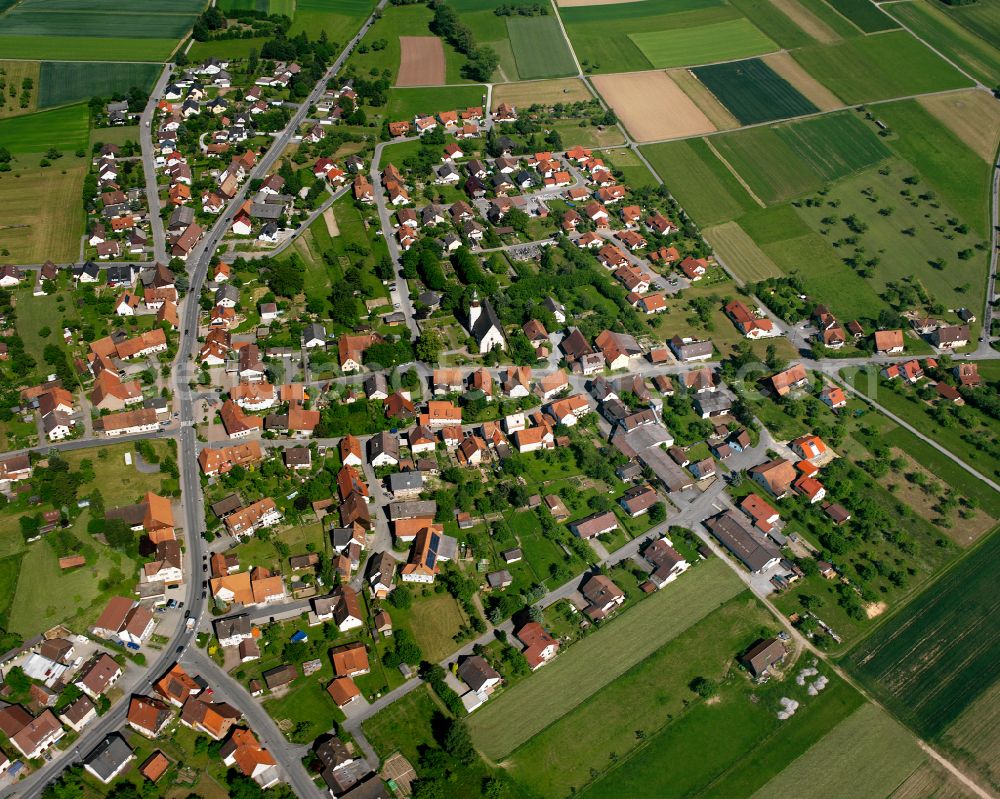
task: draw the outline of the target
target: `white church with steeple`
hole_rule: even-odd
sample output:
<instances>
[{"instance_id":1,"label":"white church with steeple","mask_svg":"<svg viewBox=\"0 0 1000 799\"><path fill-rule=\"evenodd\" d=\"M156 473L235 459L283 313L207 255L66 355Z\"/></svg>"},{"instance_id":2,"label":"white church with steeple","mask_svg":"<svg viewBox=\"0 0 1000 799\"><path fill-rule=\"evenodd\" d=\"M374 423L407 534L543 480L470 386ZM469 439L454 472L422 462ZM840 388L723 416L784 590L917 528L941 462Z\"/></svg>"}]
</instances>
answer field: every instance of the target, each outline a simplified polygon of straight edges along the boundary
<instances>
[{"instance_id":1,"label":"white church with steeple","mask_svg":"<svg viewBox=\"0 0 1000 799\"><path fill-rule=\"evenodd\" d=\"M485 354L496 348L506 350L506 343L501 323L488 299L481 303L475 290L468 311L468 330L478 344L480 353Z\"/></svg>"}]
</instances>

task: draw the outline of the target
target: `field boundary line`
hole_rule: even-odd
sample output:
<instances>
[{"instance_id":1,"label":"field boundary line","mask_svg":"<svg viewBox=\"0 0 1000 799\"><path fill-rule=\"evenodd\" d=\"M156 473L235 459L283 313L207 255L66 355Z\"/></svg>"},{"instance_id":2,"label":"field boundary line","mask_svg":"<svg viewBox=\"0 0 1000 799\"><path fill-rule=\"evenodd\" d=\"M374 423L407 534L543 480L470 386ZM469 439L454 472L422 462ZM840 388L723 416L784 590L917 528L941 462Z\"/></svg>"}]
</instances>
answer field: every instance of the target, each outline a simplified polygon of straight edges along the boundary
<instances>
[{"instance_id":1,"label":"field boundary line","mask_svg":"<svg viewBox=\"0 0 1000 799\"><path fill-rule=\"evenodd\" d=\"M717 149L714 144L706 139L705 143L709 149L715 156L727 169L747 192L752 199L762 208L767 208L766 204L755 193L744 179L728 161Z\"/></svg>"},{"instance_id":2,"label":"field boundary line","mask_svg":"<svg viewBox=\"0 0 1000 799\"><path fill-rule=\"evenodd\" d=\"M922 740L921 738L917 737L917 743L922 751L956 778L968 789L982 799L993 799L994 795L982 787L954 765L950 760L946 758Z\"/></svg>"},{"instance_id":3,"label":"field boundary line","mask_svg":"<svg viewBox=\"0 0 1000 799\"><path fill-rule=\"evenodd\" d=\"M825 5L858 31L864 36L871 35L863 29L856 23L841 12L830 3L825 0L819 0ZM874 2L873 5L878 6Z\"/></svg>"},{"instance_id":4,"label":"field boundary line","mask_svg":"<svg viewBox=\"0 0 1000 799\"><path fill-rule=\"evenodd\" d=\"M563 21L559 12L558 6L555 0L550 0L550 4L553 9L554 14L564 39L572 56L577 72L576 76L582 78L584 75L580 62L574 49L570 38L565 28Z\"/></svg>"}]
</instances>

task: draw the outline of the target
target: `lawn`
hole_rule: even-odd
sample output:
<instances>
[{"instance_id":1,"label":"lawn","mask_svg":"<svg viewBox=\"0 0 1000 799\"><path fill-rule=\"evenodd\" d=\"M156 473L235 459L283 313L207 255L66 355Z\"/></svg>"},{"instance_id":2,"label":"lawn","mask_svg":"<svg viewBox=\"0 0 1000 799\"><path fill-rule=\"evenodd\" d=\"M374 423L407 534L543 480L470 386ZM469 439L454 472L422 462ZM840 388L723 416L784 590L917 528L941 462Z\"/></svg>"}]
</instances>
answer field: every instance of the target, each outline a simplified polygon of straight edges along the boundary
<instances>
[{"instance_id":1,"label":"lawn","mask_svg":"<svg viewBox=\"0 0 1000 799\"><path fill-rule=\"evenodd\" d=\"M613 168L622 171L623 183L633 188L654 187L659 185L659 181L632 150L625 148L603 150L594 156L600 158Z\"/></svg>"},{"instance_id":2,"label":"lawn","mask_svg":"<svg viewBox=\"0 0 1000 799\"><path fill-rule=\"evenodd\" d=\"M654 68L680 67L748 57L776 51L779 47L749 20L743 17L703 26L666 31L647 31L632 33L629 37Z\"/></svg>"},{"instance_id":3,"label":"lawn","mask_svg":"<svg viewBox=\"0 0 1000 799\"><path fill-rule=\"evenodd\" d=\"M446 592L437 593L431 589L427 597L416 594L411 608L405 610L394 607L390 609L395 629L405 628L410 631L422 651L424 659L433 662L439 662L459 648L454 639L459 630L467 621L456 600Z\"/></svg>"},{"instance_id":4,"label":"lawn","mask_svg":"<svg viewBox=\"0 0 1000 799\"><path fill-rule=\"evenodd\" d=\"M882 710L870 704L866 704L838 725L777 776L753 795L753 799L785 795L790 796L808 795L812 799L836 799L848 795L862 799L882 799L890 794L926 759L913 736Z\"/></svg>"},{"instance_id":5,"label":"lawn","mask_svg":"<svg viewBox=\"0 0 1000 799\"><path fill-rule=\"evenodd\" d=\"M79 468L80 463L85 459L91 462L96 476L93 480L80 486L79 495L84 497L95 489L100 491L107 509L137 502L149 491L160 491L163 480L169 478L159 472L148 474L140 472L133 466L126 465L124 455L132 452L134 464L135 454L134 443L105 444L98 448L75 450L63 453L62 457L74 470ZM174 457L175 444L169 441L151 441L150 443L161 458L169 456Z\"/></svg>"},{"instance_id":6,"label":"lawn","mask_svg":"<svg viewBox=\"0 0 1000 799\"><path fill-rule=\"evenodd\" d=\"M334 726L333 722L344 718L325 688L333 678L333 670L329 657L322 657L323 668L307 677L302 676L301 667L298 671L300 675L292 684L288 692L280 697L266 700L263 707L275 721L289 720L294 724L305 723L309 728L298 733L302 740L310 740L327 732Z\"/></svg>"},{"instance_id":7,"label":"lawn","mask_svg":"<svg viewBox=\"0 0 1000 799\"><path fill-rule=\"evenodd\" d=\"M583 125L581 120L565 119L551 123L551 128L557 131L561 136L565 146L578 145L589 148L612 147L624 144L625 138L621 128L617 125L603 126L596 126L587 121Z\"/></svg>"},{"instance_id":8,"label":"lawn","mask_svg":"<svg viewBox=\"0 0 1000 799\"><path fill-rule=\"evenodd\" d=\"M757 206L747 192L732 174L711 151L703 140L695 139L644 146L640 149L664 183L685 209L700 225L707 226L738 218Z\"/></svg>"},{"instance_id":9,"label":"lawn","mask_svg":"<svg viewBox=\"0 0 1000 799\"><path fill-rule=\"evenodd\" d=\"M435 744L432 720L436 714L445 712L432 693L429 685L421 685L362 723L365 735L380 757L384 759L393 752L398 750L412 763L418 762L421 747Z\"/></svg>"},{"instance_id":10,"label":"lawn","mask_svg":"<svg viewBox=\"0 0 1000 799\"><path fill-rule=\"evenodd\" d=\"M558 21L554 16L534 17L525 17L516 15L507 18L507 28L520 79L527 80L537 78L554 78L574 74L577 70L573 55L563 34Z\"/></svg>"},{"instance_id":11,"label":"lawn","mask_svg":"<svg viewBox=\"0 0 1000 799\"><path fill-rule=\"evenodd\" d=\"M890 148L913 165L919 173L973 229L985 236L988 230L989 186L991 167L953 133L916 101L902 101L878 107L878 115L896 134L888 140Z\"/></svg>"},{"instance_id":12,"label":"lawn","mask_svg":"<svg viewBox=\"0 0 1000 799\"><path fill-rule=\"evenodd\" d=\"M900 28L899 24L882 10L878 5L870 0L827 0L830 5L866 33L873 33Z\"/></svg>"},{"instance_id":13,"label":"lawn","mask_svg":"<svg viewBox=\"0 0 1000 799\"><path fill-rule=\"evenodd\" d=\"M748 592L742 592L650 655L520 747L508 760L510 770L519 781L535 788L544 796L564 796L578 790L590 779L591 769L604 771L614 767L609 751L623 758L641 742L635 733L638 725L648 737L681 715L697 698L687 685L699 675L717 682L724 679L734 666L734 656L754 643L761 628L773 623L773 619ZM580 730L602 730L600 735L581 735ZM681 579L697 579L696 571ZM637 718L636 707L643 707L641 718ZM678 583L662 590L669 593Z\"/></svg>"},{"instance_id":14,"label":"lawn","mask_svg":"<svg viewBox=\"0 0 1000 799\"><path fill-rule=\"evenodd\" d=\"M0 248L9 251L8 260L20 263L40 263L50 259L62 263L78 260L84 220L81 204L81 194L88 163L68 153L55 167L40 168L36 157L18 157L12 172L0 174L0 206L7 211L0 227ZM24 117L1 121L0 127L7 123L32 119ZM0 129L0 140L6 143L4 131ZM86 139L79 146L86 147Z\"/></svg>"},{"instance_id":15,"label":"lawn","mask_svg":"<svg viewBox=\"0 0 1000 799\"><path fill-rule=\"evenodd\" d=\"M717 64L693 69L695 75L733 114L742 124L752 124L813 113L820 110L760 59L750 59L745 61Z\"/></svg>"},{"instance_id":16,"label":"lawn","mask_svg":"<svg viewBox=\"0 0 1000 799\"><path fill-rule=\"evenodd\" d=\"M44 540L28 544L21 560L16 592L9 606L8 629L27 638L62 622L76 630L83 630L95 621L112 594L130 594L136 580L136 563L121 552L113 550L96 542L85 530L89 516L84 512L73 527L73 532L84 544L83 554L87 555L88 565L65 572L59 568L57 552Z\"/></svg>"},{"instance_id":17,"label":"lawn","mask_svg":"<svg viewBox=\"0 0 1000 799\"><path fill-rule=\"evenodd\" d=\"M992 535L947 570L933 585L891 617L869 637L851 651L845 660L845 666L894 713L924 738L934 740L996 680L996 663L1000 653L1000 625L982 623L1000 609L992 566L1000 555L1000 536Z\"/></svg>"},{"instance_id":18,"label":"lawn","mask_svg":"<svg viewBox=\"0 0 1000 799\"><path fill-rule=\"evenodd\" d=\"M454 110L463 110L467 107L482 105L486 87L477 84L468 86L454 87L406 88L394 88L390 90L385 112L387 120L411 120L416 115L433 115L441 111Z\"/></svg>"},{"instance_id":19,"label":"lawn","mask_svg":"<svg viewBox=\"0 0 1000 799\"><path fill-rule=\"evenodd\" d=\"M44 153L50 146L71 153L77 150L86 148L88 140L89 114L86 104L78 104L61 108L8 119L0 120L0 140L9 151L15 155L23 153Z\"/></svg>"},{"instance_id":20,"label":"lawn","mask_svg":"<svg viewBox=\"0 0 1000 799\"><path fill-rule=\"evenodd\" d=\"M877 36L863 37L829 45L815 45L791 52L793 57L814 77L848 104L852 104L965 87L971 85L969 80L905 31L891 31Z\"/></svg>"},{"instance_id":21,"label":"lawn","mask_svg":"<svg viewBox=\"0 0 1000 799\"><path fill-rule=\"evenodd\" d=\"M665 591L658 592L572 647L539 673L492 701L471 718L470 727L476 745L492 759L497 759L513 751L702 618L743 588L725 563L712 559Z\"/></svg>"},{"instance_id":22,"label":"lawn","mask_svg":"<svg viewBox=\"0 0 1000 799\"><path fill-rule=\"evenodd\" d=\"M58 61L46 61L41 63L40 78L39 108L45 108L88 100L94 96L107 97L126 92L133 87L149 92L161 71L160 65L145 63L121 63L109 62L101 64Z\"/></svg>"}]
</instances>

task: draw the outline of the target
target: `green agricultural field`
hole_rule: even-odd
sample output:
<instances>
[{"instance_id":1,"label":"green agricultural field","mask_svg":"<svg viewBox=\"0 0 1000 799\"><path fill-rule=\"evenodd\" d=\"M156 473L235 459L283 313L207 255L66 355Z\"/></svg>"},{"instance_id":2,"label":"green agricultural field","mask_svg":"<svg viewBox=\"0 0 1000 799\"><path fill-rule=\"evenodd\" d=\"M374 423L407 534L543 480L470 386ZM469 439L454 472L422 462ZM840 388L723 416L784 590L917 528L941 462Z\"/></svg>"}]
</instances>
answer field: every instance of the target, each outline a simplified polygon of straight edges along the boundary
<instances>
[{"instance_id":1,"label":"green agricultural field","mask_svg":"<svg viewBox=\"0 0 1000 799\"><path fill-rule=\"evenodd\" d=\"M597 632L576 644L535 676L493 700L470 719L470 728L476 745L493 760L506 755L578 705L740 591L742 585L722 561L711 559L671 587L648 598Z\"/></svg>"},{"instance_id":2,"label":"green agricultural field","mask_svg":"<svg viewBox=\"0 0 1000 799\"><path fill-rule=\"evenodd\" d=\"M50 146L70 153L87 146L89 131L89 112L86 105L80 104L15 118L0 120L0 140L9 151L16 155L20 153L44 153Z\"/></svg>"},{"instance_id":3,"label":"green agricultural field","mask_svg":"<svg viewBox=\"0 0 1000 799\"><path fill-rule=\"evenodd\" d=\"M330 40L340 43L345 42L357 32L363 22L371 13L375 4L372 0L339 0L335 4L325 0L295 0L293 23L289 33L293 35L306 31L311 37L317 36L320 30L325 31Z\"/></svg>"},{"instance_id":4,"label":"green agricultural field","mask_svg":"<svg viewBox=\"0 0 1000 799\"><path fill-rule=\"evenodd\" d=\"M557 20L552 15L543 17L510 16L507 21L507 28L520 79L553 78L576 74L577 69L571 52Z\"/></svg>"},{"instance_id":5,"label":"green agricultural field","mask_svg":"<svg viewBox=\"0 0 1000 799\"><path fill-rule=\"evenodd\" d=\"M85 10L59 11L27 11L27 4L21 4L3 17L4 36L33 38L43 40L49 37L111 38L162 39L179 39L190 29L195 17L190 14L123 12L112 14L93 13Z\"/></svg>"},{"instance_id":6,"label":"green agricultural field","mask_svg":"<svg viewBox=\"0 0 1000 799\"><path fill-rule=\"evenodd\" d=\"M391 120L411 119L416 115L432 115L449 110L463 110L467 107L482 105L486 87L477 84L467 86L455 87L395 88L390 90L385 112L387 118Z\"/></svg>"},{"instance_id":7,"label":"green agricultural field","mask_svg":"<svg viewBox=\"0 0 1000 799\"><path fill-rule=\"evenodd\" d=\"M939 200L933 203L919 199L920 189L918 184L912 201L906 202L899 194L909 188L902 180L912 174L909 164L895 160L887 162L880 170L871 169L836 184L822 200L839 204L835 211L828 206L803 203L797 211L814 230L833 243L853 236L865 250L864 259L870 253L880 253L880 261L867 278L878 293L883 293L888 283L915 277L935 300L950 308L963 306L978 307L983 303L988 253L972 250L973 256L966 261L957 257L958 252L969 250L982 240L974 233L960 234L947 220L957 218L953 210ZM862 220L863 229L850 230L845 220L852 218ZM853 246L845 244L837 250L840 257L852 256ZM882 215L877 209L892 208L891 216ZM946 262L946 269L936 268L933 263Z\"/></svg>"},{"instance_id":8,"label":"green agricultural field","mask_svg":"<svg viewBox=\"0 0 1000 799\"><path fill-rule=\"evenodd\" d=\"M752 192L770 206L820 189L829 183L880 163L891 156L890 151L866 124L849 111L775 126L752 128L711 137L710 142L749 186Z\"/></svg>"},{"instance_id":9,"label":"green agricultural field","mask_svg":"<svg viewBox=\"0 0 1000 799\"><path fill-rule=\"evenodd\" d=\"M818 108L795 89L792 85L758 58L744 61L712 65L693 69L695 75L742 124L752 124L818 112Z\"/></svg>"},{"instance_id":10,"label":"green agricultural field","mask_svg":"<svg viewBox=\"0 0 1000 799\"><path fill-rule=\"evenodd\" d=\"M792 55L806 71L848 104L860 103L971 86L969 80L905 31L891 31L877 36L863 37L831 45L816 45L793 51Z\"/></svg>"},{"instance_id":11,"label":"green agricultural field","mask_svg":"<svg viewBox=\"0 0 1000 799\"><path fill-rule=\"evenodd\" d=\"M199 42L195 41L188 52L189 59L193 62L198 62L211 57L234 60L247 58L252 50L259 54L263 45L269 40L265 38L252 38L250 39L230 39L214 41Z\"/></svg>"},{"instance_id":12,"label":"green agricultural field","mask_svg":"<svg viewBox=\"0 0 1000 799\"><path fill-rule=\"evenodd\" d=\"M710 150L703 139L687 140L642 146L641 150L655 171L686 210L700 225L707 226L739 218L744 213L758 207L733 175Z\"/></svg>"},{"instance_id":13,"label":"green agricultural field","mask_svg":"<svg viewBox=\"0 0 1000 799\"><path fill-rule=\"evenodd\" d=\"M953 133L916 101L902 101L878 107L878 117L891 127L896 135L888 140L890 148L913 165L917 173L925 179L971 227L985 237L988 231L989 186L991 167Z\"/></svg>"},{"instance_id":14,"label":"green agricultural field","mask_svg":"<svg viewBox=\"0 0 1000 799\"><path fill-rule=\"evenodd\" d=\"M774 277L781 277L785 274L757 245L736 222L727 222L703 231L704 236L718 256L739 278L747 282L756 282Z\"/></svg>"},{"instance_id":15,"label":"green agricultural field","mask_svg":"<svg viewBox=\"0 0 1000 799\"><path fill-rule=\"evenodd\" d=\"M850 671L891 710L922 737L934 740L996 679L996 664L1000 654L1000 626L982 622L1000 611L1000 600L992 567L1000 556L1000 536L992 535L946 572L931 586L893 616L850 653L845 662Z\"/></svg>"},{"instance_id":16,"label":"green agricultural field","mask_svg":"<svg viewBox=\"0 0 1000 799\"><path fill-rule=\"evenodd\" d=\"M1000 42L1000 3L995 0L982 0L971 5L939 6L950 17L974 34L988 42Z\"/></svg>"},{"instance_id":17,"label":"green agricultural field","mask_svg":"<svg viewBox=\"0 0 1000 799\"><path fill-rule=\"evenodd\" d=\"M779 47L745 17L703 26L666 31L647 31L630 34L630 38L655 69L696 65L747 57L776 51Z\"/></svg>"},{"instance_id":18,"label":"green agricultural field","mask_svg":"<svg viewBox=\"0 0 1000 799\"><path fill-rule=\"evenodd\" d=\"M752 793L855 710L862 701L860 695L834 676L822 694L812 698L790 678L758 688L752 686L743 674L735 674L721 687L714 703L698 703L674 720L634 752L632 757L622 758L618 766L580 793L586 799L613 799L622 795L642 799L668 799L693 796L727 799ZM777 703L783 695L801 702L793 718L782 722L776 718Z\"/></svg>"},{"instance_id":19,"label":"green agricultural field","mask_svg":"<svg viewBox=\"0 0 1000 799\"><path fill-rule=\"evenodd\" d=\"M827 0L837 11L867 33L874 33L899 28L899 24L889 16L875 3L870 0Z\"/></svg>"},{"instance_id":20,"label":"green agricultural field","mask_svg":"<svg viewBox=\"0 0 1000 799\"><path fill-rule=\"evenodd\" d=\"M131 61L160 63L167 60L178 44L176 39L148 38L110 38L62 36L17 36L0 34L0 52L8 59L49 59L73 61Z\"/></svg>"},{"instance_id":21,"label":"green agricultural field","mask_svg":"<svg viewBox=\"0 0 1000 799\"><path fill-rule=\"evenodd\" d=\"M832 7L826 0L797 0L798 4L807 10L809 14L817 18L838 36L844 39L854 38L863 35L860 29Z\"/></svg>"},{"instance_id":22,"label":"green agricultural field","mask_svg":"<svg viewBox=\"0 0 1000 799\"><path fill-rule=\"evenodd\" d=\"M724 0L670 0L669 4L637 2L563 8L558 9L574 50L585 71L603 73L648 70L653 66L629 36L635 32L675 31L681 28L692 28L739 18L740 14L735 9L725 5Z\"/></svg>"},{"instance_id":23,"label":"green agricultural field","mask_svg":"<svg viewBox=\"0 0 1000 799\"><path fill-rule=\"evenodd\" d=\"M590 780L591 769L602 771L615 768L608 753L624 757L639 744L635 731L638 725L648 735L683 715L687 706L697 700L688 686L699 675L717 682L725 679L734 666L734 656L754 643L762 630L774 621L748 592L743 592L698 622L521 746L506 762L517 780L536 789L542 796L564 796L578 790ZM600 736L579 734L584 729L601 729ZM636 706L645 707L641 719L636 719Z\"/></svg>"},{"instance_id":24,"label":"green agricultural field","mask_svg":"<svg viewBox=\"0 0 1000 799\"><path fill-rule=\"evenodd\" d=\"M940 5L922 0L907 0L907 2L893 3L888 6L894 16L903 21L914 33L930 43L933 47L974 77L990 86L1000 83L1000 51L996 43L992 44L971 33L942 10Z\"/></svg>"},{"instance_id":25,"label":"green agricultural field","mask_svg":"<svg viewBox=\"0 0 1000 799\"><path fill-rule=\"evenodd\" d=\"M804 46L813 43L814 39L804 31L782 12L769 0L730 0L730 4L747 17L759 30L782 47L787 49Z\"/></svg>"},{"instance_id":26,"label":"green agricultural field","mask_svg":"<svg viewBox=\"0 0 1000 799\"><path fill-rule=\"evenodd\" d=\"M147 63L121 63L109 62L100 64L58 61L41 62L40 75L39 108L46 108L89 100L95 96L105 97L128 91L134 86L148 92L154 84L161 71L160 65Z\"/></svg>"},{"instance_id":27,"label":"green agricultural field","mask_svg":"<svg viewBox=\"0 0 1000 799\"><path fill-rule=\"evenodd\" d=\"M885 712L870 704L865 704L811 747L788 767L753 795L752 799L779 796L808 796L812 799L837 799L846 795L862 799L884 799L926 759L915 739Z\"/></svg>"}]
</instances>

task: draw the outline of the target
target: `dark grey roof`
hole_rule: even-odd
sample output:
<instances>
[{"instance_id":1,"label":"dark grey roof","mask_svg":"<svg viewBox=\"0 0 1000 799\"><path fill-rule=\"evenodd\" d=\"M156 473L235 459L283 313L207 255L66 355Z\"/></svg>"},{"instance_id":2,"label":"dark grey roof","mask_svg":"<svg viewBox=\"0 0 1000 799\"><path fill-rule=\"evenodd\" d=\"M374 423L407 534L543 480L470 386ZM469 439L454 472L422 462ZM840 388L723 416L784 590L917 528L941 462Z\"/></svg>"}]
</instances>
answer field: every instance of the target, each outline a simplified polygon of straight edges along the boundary
<instances>
[{"instance_id":1,"label":"dark grey roof","mask_svg":"<svg viewBox=\"0 0 1000 799\"><path fill-rule=\"evenodd\" d=\"M251 622L247 613L216 620L214 624L217 637L221 640L236 635L249 635L251 632Z\"/></svg>"},{"instance_id":2,"label":"dark grey roof","mask_svg":"<svg viewBox=\"0 0 1000 799\"><path fill-rule=\"evenodd\" d=\"M107 781L132 757L132 750L121 736L117 733L111 733L93 750L86 756L84 763L89 769L97 773L102 780Z\"/></svg>"},{"instance_id":3,"label":"dark grey roof","mask_svg":"<svg viewBox=\"0 0 1000 799\"><path fill-rule=\"evenodd\" d=\"M497 315L488 299L482 302L481 307L481 312L477 320L471 328L470 332L477 341L482 341L491 329L496 329L503 336L503 328Z\"/></svg>"},{"instance_id":4,"label":"dark grey roof","mask_svg":"<svg viewBox=\"0 0 1000 799\"><path fill-rule=\"evenodd\" d=\"M401 491L416 490L422 490L424 483L422 473L418 471L407 471L388 475L387 481L389 490L393 493Z\"/></svg>"}]
</instances>

